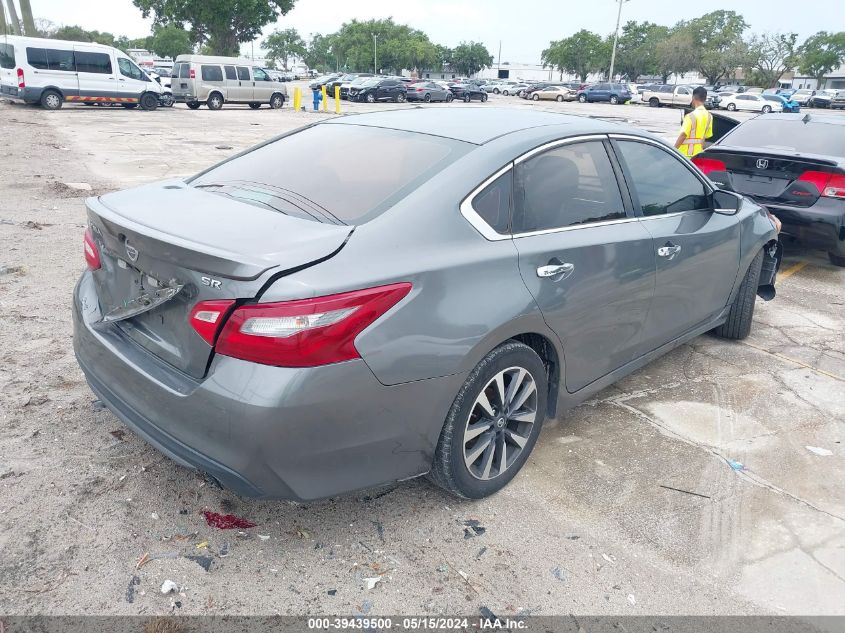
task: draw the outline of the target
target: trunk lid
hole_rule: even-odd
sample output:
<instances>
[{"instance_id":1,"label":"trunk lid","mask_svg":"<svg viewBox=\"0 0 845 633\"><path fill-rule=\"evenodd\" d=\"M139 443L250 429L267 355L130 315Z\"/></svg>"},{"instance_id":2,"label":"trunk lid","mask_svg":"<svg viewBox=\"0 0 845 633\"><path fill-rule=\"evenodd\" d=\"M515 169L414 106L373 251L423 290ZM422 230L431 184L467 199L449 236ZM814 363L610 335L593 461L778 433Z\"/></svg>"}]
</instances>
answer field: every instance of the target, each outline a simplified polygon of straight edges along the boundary
<instances>
[{"instance_id":1,"label":"trunk lid","mask_svg":"<svg viewBox=\"0 0 845 633\"><path fill-rule=\"evenodd\" d=\"M783 204L800 207L810 207L820 198L820 193L811 176L809 180L801 180L805 174L821 173L826 174L839 172L835 161L821 157L803 155L799 157L785 156L777 152L769 152L748 148L723 148L716 146L706 150L706 157L722 161L725 165L726 171L722 173L713 173L709 176L721 186L750 197L763 204Z\"/></svg>"},{"instance_id":2,"label":"trunk lid","mask_svg":"<svg viewBox=\"0 0 845 633\"><path fill-rule=\"evenodd\" d=\"M106 327L116 327L152 354L195 378L204 376L213 350L195 331L189 321L190 310L200 301L233 299L242 301L256 298L271 279L312 265L333 256L345 243L353 227L300 218L188 185L181 181L170 181L105 195L87 200L89 225L103 264L93 275Z\"/></svg>"}]
</instances>

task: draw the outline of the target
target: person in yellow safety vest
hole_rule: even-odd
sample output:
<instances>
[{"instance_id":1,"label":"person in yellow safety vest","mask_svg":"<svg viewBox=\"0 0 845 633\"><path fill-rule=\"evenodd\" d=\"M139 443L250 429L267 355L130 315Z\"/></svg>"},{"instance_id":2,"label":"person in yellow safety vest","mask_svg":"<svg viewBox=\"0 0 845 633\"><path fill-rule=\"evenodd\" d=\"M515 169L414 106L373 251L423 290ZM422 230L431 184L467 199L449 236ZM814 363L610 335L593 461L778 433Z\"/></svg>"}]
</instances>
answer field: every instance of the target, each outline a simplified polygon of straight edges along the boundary
<instances>
[{"instance_id":1,"label":"person in yellow safety vest","mask_svg":"<svg viewBox=\"0 0 845 633\"><path fill-rule=\"evenodd\" d=\"M704 106L707 96L707 90L700 86L694 89L692 100L693 111L684 117L681 131L674 146L687 158L691 158L704 150L704 141L713 136L713 116Z\"/></svg>"}]
</instances>

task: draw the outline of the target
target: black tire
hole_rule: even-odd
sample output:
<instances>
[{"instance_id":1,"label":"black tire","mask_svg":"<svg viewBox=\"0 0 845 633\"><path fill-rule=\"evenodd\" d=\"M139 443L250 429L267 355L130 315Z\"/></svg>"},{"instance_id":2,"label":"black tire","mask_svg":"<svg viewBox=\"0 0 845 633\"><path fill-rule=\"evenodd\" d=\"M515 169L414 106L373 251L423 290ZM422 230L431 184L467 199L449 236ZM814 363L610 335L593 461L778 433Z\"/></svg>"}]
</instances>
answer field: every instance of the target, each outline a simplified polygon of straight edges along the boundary
<instances>
[{"instance_id":1,"label":"black tire","mask_svg":"<svg viewBox=\"0 0 845 633\"><path fill-rule=\"evenodd\" d=\"M556 98L557 103L558 102L562 102L564 101L564 97L562 95L558 95Z\"/></svg>"},{"instance_id":2,"label":"black tire","mask_svg":"<svg viewBox=\"0 0 845 633\"><path fill-rule=\"evenodd\" d=\"M468 93L466 93L463 99L465 103L470 103L471 101L471 95Z\"/></svg>"},{"instance_id":3,"label":"black tire","mask_svg":"<svg viewBox=\"0 0 845 633\"><path fill-rule=\"evenodd\" d=\"M619 102L619 98L615 95L611 95L609 101L611 105L617 105Z\"/></svg>"},{"instance_id":4,"label":"black tire","mask_svg":"<svg viewBox=\"0 0 845 633\"><path fill-rule=\"evenodd\" d=\"M504 96L509 96L509 91L507 90L503 90L501 94Z\"/></svg>"},{"instance_id":5,"label":"black tire","mask_svg":"<svg viewBox=\"0 0 845 633\"><path fill-rule=\"evenodd\" d=\"M771 106L767 105L764 105L762 108L762 113L763 113L767 114L772 112L772 110Z\"/></svg>"},{"instance_id":6,"label":"black tire","mask_svg":"<svg viewBox=\"0 0 845 633\"><path fill-rule=\"evenodd\" d=\"M284 95L280 94L275 94L271 96L269 104L271 109L281 109L284 105L285 99Z\"/></svg>"},{"instance_id":7,"label":"black tire","mask_svg":"<svg viewBox=\"0 0 845 633\"><path fill-rule=\"evenodd\" d=\"M41 106L46 109L54 111L62 108L64 99L60 93L54 90L47 90L42 93L40 101Z\"/></svg>"},{"instance_id":8,"label":"black tire","mask_svg":"<svg viewBox=\"0 0 845 633\"><path fill-rule=\"evenodd\" d=\"M488 96L485 92L481 97L481 102L485 102L488 100Z\"/></svg>"},{"instance_id":9,"label":"black tire","mask_svg":"<svg viewBox=\"0 0 845 633\"><path fill-rule=\"evenodd\" d=\"M660 102L658 98L654 97L653 97L649 99L649 106L655 108L661 107L660 106Z\"/></svg>"},{"instance_id":10,"label":"black tire","mask_svg":"<svg viewBox=\"0 0 845 633\"><path fill-rule=\"evenodd\" d=\"M250 103L248 104L250 108L255 110L260 108L262 104L258 103Z\"/></svg>"},{"instance_id":11,"label":"black tire","mask_svg":"<svg viewBox=\"0 0 845 633\"><path fill-rule=\"evenodd\" d=\"M427 103L430 103L431 101L431 95L430 93L426 93L423 98L423 101Z\"/></svg>"},{"instance_id":12,"label":"black tire","mask_svg":"<svg viewBox=\"0 0 845 633\"><path fill-rule=\"evenodd\" d=\"M160 104L163 107L171 107L175 104L175 100L172 95L173 94L165 93L161 95Z\"/></svg>"},{"instance_id":13,"label":"black tire","mask_svg":"<svg viewBox=\"0 0 845 633\"><path fill-rule=\"evenodd\" d=\"M137 107L139 105L136 103L126 103L122 104L124 108L129 109L133 109Z\"/></svg>"},{"instance_id":14,"label":"black tire","mask_svg":"<svg viewBox=\"0 0 845 633\"><path fill-rule=\"evenodd\" d=\"M140 99L140 106L143 110L148 111L155 111L159 104L158 96L153 93L144 93Z\"/></svg>"},{"instance_id":15,"label":"black tire","mask_svg":"<svg viewBox=\"0 0 845 633\"><path fill-rule=\"evenodd\" d=\"M578 96L578 101L581 103L586 103L587 101L587 99L585 95L582 94Z\"/></svg>"},{"instance_id":16,"label":"black tire","mask_svg":"<svg viewBox=\"0 0 845 633\"><path fill-rule=\"evenodd\" d=\"M495 493L509 483L525 463L539 436L547 409L548 386L545 366L535 351L523 344L515 341L507 341L486 355L469 375L458 393L448 414L436 448L432 468L428 476L436 484L460 498L479 499ZM486 480L479 479L471 473L464 460L464 450L463 435L477 399L483 390L498 373L513 367L525 368L534 380L536 391L535 420L522 450L502 474ZM497 433L495 426L491 425L491 432Z\"/></svg>"},{"instance_id":17,"label":"black tire","mask_svg":"<svg viewBox=\"0 0 845 633\"><path fill-rule=\"evenodd\" d=\"M198 109L199 108L201 104L198 102L190 102L186 104L189 109L194 110Z\"/></svg>"},{"instance_id":18,"label":"black tire","mask_svg":"<svg viewBox=\"0 0 845 633\"><path fill-rule=\"evenodd\" d=\"M735 103L729 103L726 108L727 110L732 112L737 110Z\"/></svg>"},{"instance_id":19,"label":"black tire","mask_svg":"<svg viewBox=\"0 0 845 633\"><path fill-rule=\"evenodd\" d=\"M532 100L537 101L540 99L539 94L535 93L532 96Z\"/></svg>"},{"instance_id":20,"label":"black tire","mask_svg":"<svg viewBox=\"0 0 845 633\"><path fill-rule=\"evenodd\" d=\"M207 102L207 107L211 110L220 110L223 105L223 98L221 94L215 92L208 96Z\"/></svg>"},{"instance_id":21,"label":"black tire","mask_svg":"<svg viewBox=\"0 0 845 633\"><path fill-rule=\"evenodd\" d=\"M373 103L376 101L375 96L373 93L368 93L366 96L366 101L369 103Z\"/></svg>"},{"instance_id":22,"label":"black tire","mask_svg":"<svg viewBox=\"0 0 845 633\"><path fill-rule=\"evenodd\" d=\"M406 101L406 97L405 93L399 93L396 97L396 102L399 103L403 103Z\"/></svg>"},{"instance_id":23,"label":"black tire","mask_svg":"<svg viewBox=\"0 0 845 633\"><path fill-rule=\"evenodd\" d=\"M450 92L446 97L446 102L449 103L453 101L454 97Z\"/></svg>"},{"instance_id":24,"label":"black tire","mask_svg":"<svg viewBox=\"0 0 845 633\"><path fill-rule=\"evenodd\" d=\"M845 256L838 255L832 252L828 252L828 256L830 261L833 265L841 267L845 267Z\"/></svg>"},{"instance_id":25,"label":"black tire","mask_svg":"<svg viewBox=\"0 0 845 633\"><path fill-rule=\"evenodd\" d=\"M494 94L499 94L500 92L501 91L497 88L494 88L493 91Z\"/></svg>"},{"instance_id":26,"label":"black tire","mask_svg":"<svg viewBox=\"0 0 845 633\"><path fill-rule=\"evenodd\" d=\"M731 306L725 323L712 330L717 336L728 339L739 340L746 338L750 334L756 298L764 253L762 249L754 258L746 272L736 296Z\"/></svg>"}]
</instances>

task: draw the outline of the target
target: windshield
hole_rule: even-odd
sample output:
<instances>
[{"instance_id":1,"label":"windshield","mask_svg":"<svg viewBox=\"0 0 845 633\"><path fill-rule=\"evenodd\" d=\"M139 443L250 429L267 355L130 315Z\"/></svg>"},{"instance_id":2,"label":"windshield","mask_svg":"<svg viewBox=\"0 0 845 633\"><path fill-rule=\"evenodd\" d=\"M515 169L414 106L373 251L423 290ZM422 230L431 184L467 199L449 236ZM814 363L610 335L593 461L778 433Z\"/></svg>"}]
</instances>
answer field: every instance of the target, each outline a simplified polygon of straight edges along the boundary
<instances>
[{"instance_id":1,"label":"windshield","mask_svg":"<svg viewBox=\"0 0 845 633\"><path fill-rule=\"evenodd\" d=\"M192 186L229 196L276 211L325 222L340 222L346 224L361 224L379 215L448 165L469 151L470 145L456 140L396 130L345 124L322 124L312 126L269 143L215 167L189 181ZM332 147L333 151L326 152L325 147ZM296 155L297 161L287 160Z\"/></svg>"},{"instance_id":2,"label":"windshield","mask_svg":"<svg viewBox=\"0 0 845 633\"><path fill-rule=\"evenodd\" d=\"M381 79L375 78L377 79L369 79L365 81L364 81L362 85L369 87L376 86L381 82Z\"/></svg>"},{"instance_id":3,"label":"windshield","mask_svg":"<svg viewBox=\"0 0 845 633\"><path fill-rule=\"evenodd\" d=\"M719 145L792 150L799 153L827 155L841 155L841 149L845 144L845 125L820 121L811 121L805 124L802 119L796 117L793 121L782 118L773 119L757 118L749 120L737 127L722 140Z\"/></svg>"}]
</instances>

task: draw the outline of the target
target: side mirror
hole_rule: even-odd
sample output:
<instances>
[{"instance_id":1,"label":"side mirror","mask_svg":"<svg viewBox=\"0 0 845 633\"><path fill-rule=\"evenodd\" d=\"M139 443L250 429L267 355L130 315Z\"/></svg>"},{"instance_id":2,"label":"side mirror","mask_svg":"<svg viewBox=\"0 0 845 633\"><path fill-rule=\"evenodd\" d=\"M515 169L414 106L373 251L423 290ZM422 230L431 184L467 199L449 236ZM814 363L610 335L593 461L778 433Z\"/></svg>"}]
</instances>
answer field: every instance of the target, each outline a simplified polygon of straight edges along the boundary
<instances>
[{"instance_id":1,"label":"side mirror","mask_svg":"<svg viewBox=\"0 0 845 633\"><path fill-rule=\"evenodd\" d=\"M738 194L720 189L714 192L712 196L714 211L724 215L733 215L737 214L742 203L742 197Z\"/></svg>"}]
</instances>

